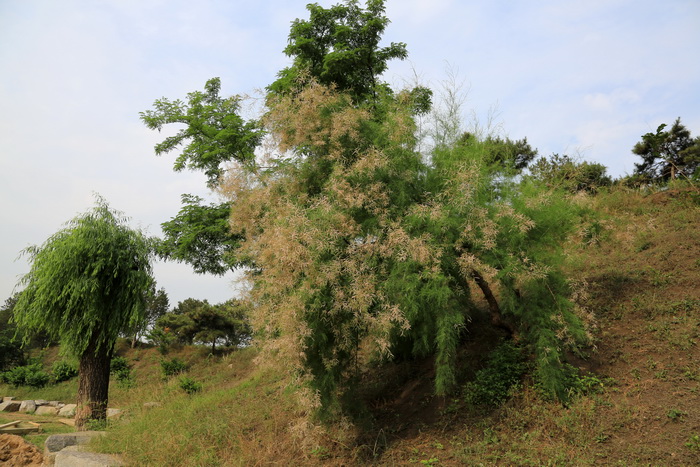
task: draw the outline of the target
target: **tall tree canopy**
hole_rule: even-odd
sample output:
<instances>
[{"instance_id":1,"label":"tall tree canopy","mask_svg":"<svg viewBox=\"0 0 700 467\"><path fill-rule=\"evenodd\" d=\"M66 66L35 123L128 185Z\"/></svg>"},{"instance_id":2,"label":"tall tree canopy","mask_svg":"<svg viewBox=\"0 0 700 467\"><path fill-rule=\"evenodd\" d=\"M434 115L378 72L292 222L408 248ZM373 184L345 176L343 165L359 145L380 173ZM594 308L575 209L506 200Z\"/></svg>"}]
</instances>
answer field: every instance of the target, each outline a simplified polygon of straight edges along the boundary
<instances>
[{"instance_id":1,"label":"tall tree canopy","mask_svg":"<svg viewBox=\"0 0 700 467\"><path fill-rule=\"evenodd\" d=\"M690 131L681 123L680 117L675 120L670 129L666 130L667 125L663 124L658 127L655 133L648 133L642 136L642 140L633 147L632 152L642 158L642 163L635 163L635 174L642 176L653 181L666 181L681 177L692 177L700 165L700 137L692 138Z\"/></svg>"},{"instance_id":2,"label":"tall tree canopy","mask_svg":"<svg viewBox=\"0 0 700 467\"><path fill-rule=\"evenodd\" d=\"M14 320L20 328L30 331L42 331L60 340L61 346L79 358L80 364L76 419L76 427L83 428L88 419L105 419L107 407L110 363L115 342L120 333L131 333L143 320L147 303L147 295L153 283L151 264L152 249L150 240L139 231L131 229L122 214L112 210L103 199L98 198L96 207L75 218L40 246L33 246L25 249L31 264L30 271L19 281L24 288L14 308Z\"/></svg>"}]
</instances>

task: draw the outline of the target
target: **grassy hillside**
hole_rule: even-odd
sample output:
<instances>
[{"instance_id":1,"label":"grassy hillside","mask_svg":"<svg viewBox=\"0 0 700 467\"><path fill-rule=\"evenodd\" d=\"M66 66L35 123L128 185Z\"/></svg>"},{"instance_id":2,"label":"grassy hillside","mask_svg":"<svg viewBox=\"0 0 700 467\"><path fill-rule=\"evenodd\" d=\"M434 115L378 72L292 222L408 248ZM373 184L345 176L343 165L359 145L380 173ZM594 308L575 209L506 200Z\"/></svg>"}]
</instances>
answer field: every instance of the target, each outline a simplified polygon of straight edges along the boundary
<instances>
[{"instance_id":1,"label":"grassy hillside","mask_svg":"<svg viewBox=\"0 0 700 467\"><path fill-rule=\"evenodd\" d=\"M174 350L165 358L178 358L190 364L187 376L203 384L202 391L189 396L181 389L178 376L164 382L157 349L118 349L133 366L135 386L127 389L112 381L109 406L124 408L124 416L110 423L110 435L95 449L122 453L132 465L298 465L302 464L359 465L696 465L700 463L700 212L698 191L673 189L654 193L616 190L580 200L599 214L591 241L568 244L569 274L588 285L585 303L597 320L596 345L585 359L571 357L584 374L569 406L542 399L527 377L510 391L511 397L498 407L474 406L467 389L499 341L499 334L477 320L472 323L461 350L460 361L469 362L460 376L465 390L445 399L432 396L433 367L430 361L406 362L377 367L364 376L363 397L369 411L353 424L342 420L324 426L310 423L284 370L257 365L255 348L220 356L208 356L206 349L189 348ZM69 399L75 390L75 381L40 391L0 389L24 397ZM158 407L144 408L146 402L160 402Z\"/></svg>"}]
</instances>

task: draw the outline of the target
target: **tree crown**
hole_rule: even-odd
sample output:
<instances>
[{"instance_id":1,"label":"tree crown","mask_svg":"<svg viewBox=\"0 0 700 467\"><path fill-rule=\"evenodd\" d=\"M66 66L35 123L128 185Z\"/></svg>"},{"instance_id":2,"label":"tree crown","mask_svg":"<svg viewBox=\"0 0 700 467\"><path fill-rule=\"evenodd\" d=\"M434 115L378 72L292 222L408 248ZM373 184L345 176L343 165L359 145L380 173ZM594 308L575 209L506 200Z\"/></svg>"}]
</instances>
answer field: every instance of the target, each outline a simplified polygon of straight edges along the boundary
<instances>
[{"instance_id":1,"label":"tree crown","mask_svg":"<svg viewBox=\"0 0 700 467\"><path fill-rule=\"evenodd\" d=\"M152 250L151 240L139 231L129 228L122 214L112 210L103 199L98 198L96 207L72 220L40 246L31 246L24 251L31 263L30 271L22 277L20 284L25 286L14 308L14 319L18 326L34 331L44 331L60 340L66 349L79 356L88 348L111 347L120 333L129 332L140 324L144 315L148 291L153 283L151 263Z\"/></svg>"}]
</instances>

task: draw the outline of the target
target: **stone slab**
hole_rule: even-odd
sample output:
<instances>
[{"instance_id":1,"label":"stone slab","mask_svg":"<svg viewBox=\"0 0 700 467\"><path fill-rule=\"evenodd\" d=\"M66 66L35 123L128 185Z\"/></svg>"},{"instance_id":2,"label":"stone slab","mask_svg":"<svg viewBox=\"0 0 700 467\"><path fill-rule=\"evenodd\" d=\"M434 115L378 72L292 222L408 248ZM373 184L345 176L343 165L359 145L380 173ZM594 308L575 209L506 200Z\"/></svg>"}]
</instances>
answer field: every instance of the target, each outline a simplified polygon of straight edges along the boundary
<instances>
[{"instance_id":1,"label":"stone slab","mask_svg":"<svg viewBox=\"0 0 700 467\"><path fill-rule=\"evenodd\" d=\"M111 455L94 453L85 451L73 450L63 450L55 454L54 465L57 467L101 467L124 466L125 464L116 457Z\"/></svg>"},{"instance_id":2,"label":"stone slab","mask_svg":"<svg viewBox=\"0 0 700 467\"><path fill-rule=\"evenodd\" d=\"M49 406L41 406L36 409L35 414L36 415L57 415L59 410L57 407Z\"/></svg>"},{"instance_id":3,"label":"stone slab","mask_svg":"<svg viewBox=\"0 0 700 467\"><path fill-rule=\"evenodd\" d=\"M21 406L21 402L19 401L10 400L5 402L0 403L0 412L17 412Z\"/></svg>"},{"instance_id":4,"label":"stone slab","mask_svg":"<svg viewBox=\"0 0 700 467\"><path fill-rule=\"evenodd\" d=\"M102 436L107 433L103 431L81 431L83 432L66 433L51 435L45 440L44 447L45 464L52 465L54 462L57 454L65 448L71 446L75 446L88 444L93 437L98 436Z\"/></svg>"},{"instance_id":5,"label":"stone slab","mask_svg":"<svg viewBox=\"0 0 700 467\"><path fill-rule=\"evenodd\" d=\"M75 404L67 404L59 410L58 415L62 417L71 417L75 416L76 412L76 409L77 405Z\"/></svg>"},{"instance_id":6,"label":"stone slab","mask_svg":"<svg viewBox=\"0 0 700 467\"><path fill-rule=\"evenodd\" d=\"M106 415L107 418L111 418L118 417L121 415L122 411L121 409L113 408L107 408Z\"/></svg>"},{"instance_id":7,"label":"stone slab","mask_svg":"<svg viewBox=\"0 0 700 467\"><path fill-rule=\"evenodd\" d=\"M26 400L21 402L21 404L19 408L19 412L30 413L34 412L37 408L36 404L34 400Z\"/></svg>"}]
</instances>

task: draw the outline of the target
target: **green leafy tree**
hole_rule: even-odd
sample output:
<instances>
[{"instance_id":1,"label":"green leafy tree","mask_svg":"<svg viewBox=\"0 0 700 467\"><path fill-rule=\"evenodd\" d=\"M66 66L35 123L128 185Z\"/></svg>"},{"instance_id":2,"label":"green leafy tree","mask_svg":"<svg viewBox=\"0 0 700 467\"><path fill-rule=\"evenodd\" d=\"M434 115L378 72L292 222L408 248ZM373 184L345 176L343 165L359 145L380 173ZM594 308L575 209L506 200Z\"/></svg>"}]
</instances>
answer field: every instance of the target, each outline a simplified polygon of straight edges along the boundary
<instances>
[{"instance_id":1,"label":"green leafy tree","mask_svg":"<svg viewBox=\"0 0 700 467\"><path fill-rule=\"evenodd\" d=\"M675 120L670 129L666 130L667 125L663 124L658 127L655 133L648 133L642 136L642 140L633 147L632 152L642 158L642 163L635 163L635 175L650 181L668 181L680 177L692 178L700 164L700 138L693 139L690 132L681 122L680 117Z\"/></svg>"},{"instance_id":2,"label":"green leafy tree","mask_svg":"<svg viewBox=\"0 0 700 467\"><path fill-rule=\"evenodd\" d=\"M164 315L157 320L156 327L163 330L167 334L173 335L177 342L182 345L192 345L194 342L194 337L197 332L197 328L192 318L192 314L200 307L208 304L208 302L191 299L187 299L190 303L197 302L197 305L187 311L179 312L175 310Z\"/></svg>"},{"instance_id":3,"label":"green leafy tree","mask_svg":"<svg viewBox=\"0 0 700 467\"><path fill-rule=\"evenodd\" d=\"M229 346L236 346L245 342L249 339L251 332L246 309L241 303L233 299L221 304L211 305L206 300L202 301L190 298L178 304L174 311L161 317L157 322L157 326L165 332L174 335L181 344L191 345L196 342L211 345L212 351L216 351L216 343L222 343Z\"/></svg>"},{"instance_id":4,"label":"green leafy tree","mask_svg":"<svg viewBox=\"0 0 700 467\"><path fill-rule=\"evenodd\" d=\"M205 85L205 90L189 93L186 104L179 99L174 101L164 98L155 101L154 109L139 113L141 118L148 128L160 131L167 124L184 124L185 128L180 129L176 135L168 137L162 142L156 145L155 150L157 155L168 153L183 145L182 151L175 161L174 170L180 171L185 168L202 171L207 175L209 187L215 187L223 171L222 164L233 159L242 163L254 161L254 150L260 142L262 135L258 122L245 120L239 115L241 98L237 96L226 98L220 96L221 83L219 78L211 78Z\"/></svg>"},{"instance_id":5,"label":"green leafy tree","mask_svg":"<svg viewBox=\"0 0 700 467\"><path fill-rule=\"evenodd\" d=\"M385 47L380 47L381 38L390 20L384 15L385 9L384 0L368 0L364 10L357 0L348 0L344 3L324 8L315 3L307 5L309 20L297 19L292 24L289 36L289 44L283 52L294 59L293 65L279 72L279 79L269 86L269 90L276 93L283 93L296 89L300 76L307 73L321 84L334 87L349 94L355 102L361 102L376 97L379 85L384 86L377 80L386 69L391 59L405 59L407 55L406 45L402 43L392 43Z\"/></svg>"},{"instance_id":6,"label":"green leafy tree","mask_svg":"<svg viewBox=\"0 0 700 467\"><path fill-rule=\"evenodd\" d=\"M157 156L183 147L174 164L174 171L180 171L186 168L205 172L210 189L217 187L225 162L234 161L245 164L252 164L255 158L254 149L259 145L264 134L258 122L253 120L247 121L239 115L241 98L237 96L226 98L220 96L220 78L214 78L206 82L204 91L196 91L188 94L187 102L163 98L155 101L153 109L141 113L141 118L148 128L160 131L164 126L172 124L185 124L184 128L155 146ZM228 225L229 203L205 205L200 197L183 193L182 200L183 206L177 216L162 224L165 237L158 245L157 251L162 258L188 262L197 273L209 273L221 275L240 264L233 254L241 238L240 233L233 233Z\"/></svg>"},{"instance_id":7,"label":"green leafy tree","mask_svg":"<svg viewBox=\"0 0 700 467\"><path fill-rule=\"evenodd\" d=\"M580 162L567 155L554 154L548 158L541 157L529 167L530 171L530 178L551 188L559 188L574 193L581 191L586 191L594 194L598 189L612 184L612 179L607 174L607 168L602 164L585 161Z\"/></svg>"},{"instance_id":8,"label":"green leafy tree","mask_svg":"<svg viewBox=\"0 0 700 467\"><path fill-rule=\"evenodd\" d=\"M165 237L158 245L158 251L161 257L191 264L195 272L222 275L240 265L241 261L236 256L236 252L242 238L242 234L232 232L228 220L231 207L230 203L210 204L203 204L203 199L194 195L183 194L182 199L183 206L177 216L161 224Z\"/></svg>"},{"instance_id":9,"label":"green leafy tree","mask_svg":"<svg viewBox=\"0 0 700 467\"><path fill-rule=\"evenodd\" d=\"M23 365L25 361L24 353L21 347L21 339L16 339L16 326L10 322L14 307L18 299L18 293L8 298L0 309L0 372L7 370L13 367Z\"/></svg>"},{"instance_id":10,"label":"green leafy tree","mask_svg":"<svg viewBox=\"0 0 700 467\"><path fill-rule=\"evenodd\" d=\"M164 315L169 311L169 300L166 292L164 288L161 288L156 291L155 282L148 292L146 310L143 322L137 327L132 336L132 347L135 347L141 336L149 329L155 326L157 319Z\"/></svg>"},{"instance_id":11,"label":"green leafy tree","mask_svg":"<svg viewBox=\"0 0 700 467\"><path fill-rule=\"evenodd\" d=\"M42 245L29 247L23 252L30 258L30 270L21 280L20 284L25 286L14 308L14 320L20 328L30 331L43 331L60 340L61 346L79 359L79 376L76 419L76 427L83 430L90 419L105 419L108 397L110 362L117 337L122 333L131 331L142 322L147 304L146 293L153 284L151 265L152 248L150 240L139 231L129 228L123 215L111 209L103 199L98 198L96 207L75 218Z\"/></svg>"}]
</instances>

